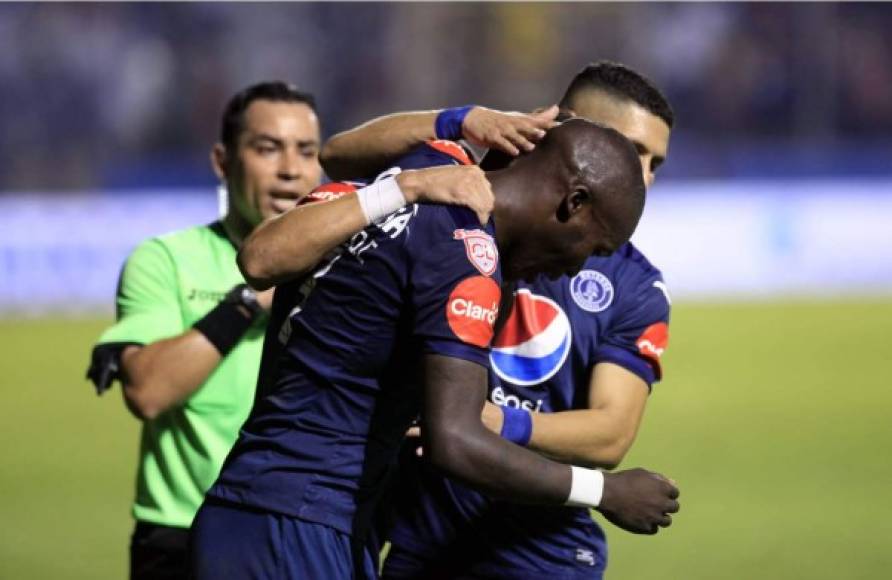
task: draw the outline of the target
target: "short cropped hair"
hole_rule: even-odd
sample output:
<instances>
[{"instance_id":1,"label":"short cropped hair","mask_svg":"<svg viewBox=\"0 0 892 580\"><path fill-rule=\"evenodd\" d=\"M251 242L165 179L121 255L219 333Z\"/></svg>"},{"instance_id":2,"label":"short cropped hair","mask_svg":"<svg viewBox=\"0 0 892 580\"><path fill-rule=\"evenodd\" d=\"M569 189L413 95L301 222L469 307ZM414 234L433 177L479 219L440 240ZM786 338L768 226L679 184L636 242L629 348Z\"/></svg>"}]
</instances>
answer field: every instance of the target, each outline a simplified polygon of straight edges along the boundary
<instances>
[{"instance_id":1,"label":"short cropped hair","mask_svg":"<svg viewBox=\"0 0 892 580\"><path fill-rule=\"evenodd\" d=\"M578 73L571 82L560 102L561 109L570 108L575 96L586 90L600 90L616 98L623 100L630 100L662 119L671 129L674 122L674 113L665 96L649 79L625 65L608 61L599 61L590 64Z\"/></svg>"},{"instance_id":2,"label":"short cropped hair","mask_svg":"<svg viewBox=\"0 0 892 580\"><path fill-rule=\"evenodd\" d=\"M280 81L267 81L252 85L235 94L229 101L223 113L220 140L228 150L235 150L238 138L244 127L244 114L252 102L259 100L289 103L301 103L306 105L316 113L316 105L315 98L309 93L301 91L293 85Z\"/></svg>"}]
</instances>

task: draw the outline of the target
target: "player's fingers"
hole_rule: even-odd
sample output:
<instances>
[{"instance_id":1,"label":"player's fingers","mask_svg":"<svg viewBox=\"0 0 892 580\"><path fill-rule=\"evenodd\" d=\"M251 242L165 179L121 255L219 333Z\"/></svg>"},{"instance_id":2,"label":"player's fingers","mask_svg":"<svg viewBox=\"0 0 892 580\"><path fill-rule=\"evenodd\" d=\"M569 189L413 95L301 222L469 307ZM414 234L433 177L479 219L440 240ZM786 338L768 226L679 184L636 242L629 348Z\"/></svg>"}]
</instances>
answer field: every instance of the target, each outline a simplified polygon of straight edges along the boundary
<instances>
[{"instance_id":1,"label":"player's fingers","mask_svg":"<svg viewBox=\"0 0 892 580\"><path fill-rule=\"evenodd\" d=\"M489 146L496 148L512 156L516 156L519 155L519 151L516 146L503 136L499 134L492 137Z\"/></svg>"},{"instance_id":2,"label":"player's fingers","mask_svg":"<svg viewBox=\"0 0 892 580\"><path fill-rule=\"evenodd\" d=\"M538 126L545 129L550 128L556 124L555 120L559 113L559 106L555 104L543 109L540 108L533 112L532 116Z\"/></svg>"},{"instance_id":3,"label":"player's fingers","mask_svg":"<svg viewBox=\"0 0 892 580\"><path fill-rule=\"evenodd\" d=\"M518 125L516 128L517 132L529 140L535 142L537 142L543 138L546 132L544 129L533 123L524 123Z\"/></svg>"},{"instance_id":4,"label":"player's fingers","mask_svg":"<svg viewBox=\"0 0 892 580\"><path fill-rule=\"evenodd\" d=\"M468 201L468 205L477 215L480 220L481 224L487 223L494 206L494 197L491 186L486 178L481 176L481 182L474 187L468 190L470 197Z\"/></svg>"},{"instance_id":5,"label":"player's fingers","mask_svg":"<svg viewBox=\"0 0 892 580\"><path fill-rule=\"evenodd\" d=\"M659 527L668 527L672 524L672 519L671 515L665 513L658 523Z\"/></svg>"},{"instance_id":6,"label":"player's fingers","mask_svg":"<svg viewBox=\"0 0 892 580\"><path fill-rule=\"evenodd\" d=\"M667 484L669 488L667 492L669 497L673 499L679 498L680 492L674 480L663 475L655 472L650 472L653 476Z\"/></svg>"},{"instance_id":7,"label":"player's fingers","mask_svg":"<svg viewBox=\"0 0 892 580\"><path fill-rule=\"evenodd\" d=\"M677 499L680 495L680 491L672 480L668 480L670 483L669 495L670 499Z\"/></svg>"},{"instance_id":8,"label":"player's fingers","mask_svg":"<svg viewBox=\"0 0 892 580\"><path fill-rule=\"evenodd\" d=\"M504 136L520 150L531 151L535 148L535 143L518 130L514 129L505 132Z\"/></svg>"},{"instance_id":9,"label":"player's fingers","mask_svg":"<svg viewBox=\"0 0 892 580\"><path fill-rule=\"evenodd\" d=\"M493 208L493 201L491 193L488 196L486 192L480 192L471 203L471 208L476 214L481 224L485 225L488 221Z\"/></svg>"},{"instance_id":10,"label":"player's fingers","mask_svg":"<svg viewBox=\"0 0 892 580\"><path fill-rule=\"evenodd\" d=\"M421 436L420 426L414 425L408 429L406 433L406 437L411 438L417 438Z\"/></svg>"},{"instance_id":11,"label":"player's fingers","mask_svg":"<svg viewBox=\"0 0 892 580\"><path fill-rule=\"evenodd\" d=\"M671 500L671 501L667 503L666 509L663 510L667 513L676 513L680 510L680 506L679 502L675 500Z\"/></svg>"},{"instance_id":12,"label":"player's fingers","mask_svg":"<svg viewBox=\"0 0 892 580\"><path fill-rule=\"evenodd\" d=\"M423 448L422 446L418 446L415 451L416 456L418 457L422 457L423 455Z\"/></svg>"}]
</instances>

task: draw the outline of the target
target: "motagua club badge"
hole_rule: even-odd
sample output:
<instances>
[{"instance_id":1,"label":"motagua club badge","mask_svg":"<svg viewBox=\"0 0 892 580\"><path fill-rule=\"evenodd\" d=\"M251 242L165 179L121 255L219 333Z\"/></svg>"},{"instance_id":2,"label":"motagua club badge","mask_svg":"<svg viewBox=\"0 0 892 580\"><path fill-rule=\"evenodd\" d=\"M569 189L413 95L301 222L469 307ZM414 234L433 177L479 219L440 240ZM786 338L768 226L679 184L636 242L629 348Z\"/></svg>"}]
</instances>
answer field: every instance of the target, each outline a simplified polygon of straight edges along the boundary
<instances>
[{"instance_id":1,"label":"motagua club badge","mask_svg":"<svg viewBox=\"0 0 892 580\"><path fill-rule=\"evenodd\" d=\"M480 273L486 276L492 276L496 270L498 263L498 252L494 239L486 232L479 229L469 230L459 229L454 231L453 235L454 239L464 241L467 256L469 260Z\"/></svg>"},{"instance_id":2,"label":"motagua club badge","mask_svg":"<svg viewBox=\"0 0 892 580\"><path fill-rule=\"evenodd\" d=\"M614 289L609 279L600 272L593 270L583 270L570 280L571 294L576 304L584 310L593 313L604 311L611 305L614 297Z\"/></svg>"}]
</instances>

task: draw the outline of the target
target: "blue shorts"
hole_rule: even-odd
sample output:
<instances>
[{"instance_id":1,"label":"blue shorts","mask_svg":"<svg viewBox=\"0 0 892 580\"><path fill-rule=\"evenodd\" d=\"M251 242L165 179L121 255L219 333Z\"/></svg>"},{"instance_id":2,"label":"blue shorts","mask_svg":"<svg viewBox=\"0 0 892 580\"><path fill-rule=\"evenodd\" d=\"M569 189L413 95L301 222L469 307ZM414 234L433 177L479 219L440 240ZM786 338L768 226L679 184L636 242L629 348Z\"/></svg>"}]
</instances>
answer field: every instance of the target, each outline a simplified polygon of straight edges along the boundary
<instances>
[{"instance_id":1,"label":"blue shorts","mask_svg":"<svg viewBox=\"0 0 892 580\"><path fill-rule=\"evenodd\" d=\"M507 566L503 563L495 563L484 560L467 560L461 552L453 554L449 557L437 559L422 555L396 545L392 545L383 563L382 580L566 580L603 580L604 566L594 566L589 569L555 568L547 570L523 570Z\"/></svg>"},{"instance_id":2,"label":"blue shorts","mask_svg":"<svg viewBox=\"0 0 892 580\"><path fill-rule=\"evenodd\" d=\"M327 526L273 513L255 510L243 506L205 501L192 524L191 567L195 580L322 580L353 580L359 578L374 580L377 576L373 560L367 550L363 554L363 571L365 576L354 571L350 536Z\"/></svg>"}]
</instances>

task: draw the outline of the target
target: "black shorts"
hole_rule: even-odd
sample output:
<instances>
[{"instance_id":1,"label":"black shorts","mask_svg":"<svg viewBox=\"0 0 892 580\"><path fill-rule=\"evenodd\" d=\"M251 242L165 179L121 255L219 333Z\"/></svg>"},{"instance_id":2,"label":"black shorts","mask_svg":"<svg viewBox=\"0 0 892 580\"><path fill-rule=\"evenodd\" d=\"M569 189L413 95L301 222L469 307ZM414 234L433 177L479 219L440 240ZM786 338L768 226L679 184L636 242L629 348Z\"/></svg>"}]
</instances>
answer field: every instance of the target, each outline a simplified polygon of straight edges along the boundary
<instances>
[{"instance_id":1,"label":"black shorts","mask_svg":"<svg viewBox=\"0 0 892 580\"><path fill-rule=\"evenodd\" d=\"M131 541L130 550L130 580L187 580L189 576L189 529L166 526L144 522L137 522Z\"/></svg>"}]
</instances>

